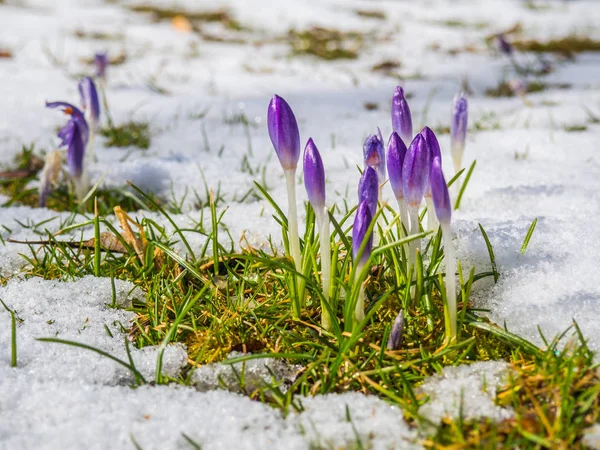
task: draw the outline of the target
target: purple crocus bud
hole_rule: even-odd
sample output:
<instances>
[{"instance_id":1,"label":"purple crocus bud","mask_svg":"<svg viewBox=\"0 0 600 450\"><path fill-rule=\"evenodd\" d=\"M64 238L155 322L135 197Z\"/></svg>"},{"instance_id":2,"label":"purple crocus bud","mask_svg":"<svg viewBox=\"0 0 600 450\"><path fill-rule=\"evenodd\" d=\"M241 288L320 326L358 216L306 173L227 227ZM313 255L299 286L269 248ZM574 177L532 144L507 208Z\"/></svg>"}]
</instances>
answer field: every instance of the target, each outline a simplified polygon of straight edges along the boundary
<instances>
[{"instance_id":1,"label":"purple crocus bud","mask_svg":"<svg viewBox=\"0 0 600 450\"><path fill-rule=\"evenodd\" d=\"M372 167L367 167L363 172L359 182L358 193L358 203L366 202L370 210L371 216L375 216L377 209L379 184L377 174Z\"/></svg>"},{"instance_id":2,"label":"purple crocus bud","mask_svg":"<svg viewBox=\"0 0 600 450\"><path fill-rule=\"evenodd\" d=\"M101 79L105 81L106 75L106 70L108 66L109 62L108 57L106 52L101 53L95 53L94 63L96 71L96 76Z\"/></svg>"},{"instance_id":3,"label":"purple crocus bud","mask_svg":"<svg viewBox=\"0 0 600 450\"><path fill-rule=\"evenodd\" d=\"M402 181L402 169L407 149L405 144L396 131L394 131L390 137L388 144L387 163L387 170L390 184L396 198L399 199L404 198L404 195Z\"/></svg>"},{"instance_id":4,"label":"purple crocus bud","mask_svg":"<svg viewBox=\"0 0 600 450\"><path fill-rule=\"evenodd\" d=\"M99 121L100 111L100 105L98 95L95 84L90 77L86 77L79 82L78 87L80 95L80 102L86 118L88 122L92 127L92 129L96 129Z\"/></svg>"},{"instance_id":5,"label":"purple crocus bud","mask_svg":"<svg viewBox=\"0 0 600 450\"><path fill-rule=\"evenodd\" d=\"M295 171L300 154L300 140L299 131L296 119L291 108L285 100L275 94L269 104L267 120L269 135L283 169L288 170Z\"/></svg>"},{"instance_id":6,"label":"purple crocus bud","mask_svg":"<svg viewBox=\"0 0 600 450\"><path fill-rule=\"evenodd\" d=\"M401 137L405 144L412 140L412 118L409 106L406 100L403 88L398 86L394 93L392 101L392 127L398 134Z\"/></svg>"},{"instance_id":7,"label":"purple crocus bud","mask_svg":"<svg viewBox=\"0 0 600 450\"><path fill-rule=\"evenodd\" d=\"M372 135L368 136L363 146L363 152L365 165L372 168L376 171L380 181L383 182L386 176L385 169L385 153L383 141L380 130L378 128L378 135Z\"/></svg>"},{"instance_id":8,"label":"purple crocus bud","mask_svg":"<svg viewBox=\"0 0 600 450\"><path fill-rule=\"evenodd\" d=\"M506 40L504 35L499 33L496 37L497 44L500 51L506 55L511 56L513 52L513 48L510 43Z\"/></svg>"},{"instance_id":9,"label":"purple crocus bud","mask_svg":"<svg viewBox=\"0 0 600 450\"><path fill-rule=\"evenodd\" d=\"M452 146L456 146L464 148L467 130L468 110L468 105L466 97L462 93L455 98L453 109L453 115L451 127L451 136Z\"/></svg>"},{"instance_id":10,"label":"purple crocus bud","mask_svg":"<svg viewBox=\"0 0 600 450\"><path fill-rule=\"evenodd\" d=\"M387 344L387 348L391 350L398 350L402 342L404 328L404 324L403 309L398 314L393 323L391 332Z\"/></svg>"},{"instance_id":11,"label":"purple crocus bud","mask_svg":"<svg viewBox=\"0 0 600 450\"><path fill-rule=\"evenodd\" d=\"M441 159L441 152L439 143L435 134L430 128L426 126L420 133L422 135L429 150L431 160L432 160L438 157Z\"/></svg>"},{"instance_id":12,"label":"purple crocus bud","mask_svg":"<svg viewBox=\"0 0 600 450\"><path fill-rule=\"evenodd\" d=\"M430 179L432 195L436 215L439 221L443 225L449 225L451 220L452 206L450 200L448 188L442 171L441 158L435 158L431 164L430 175Z\"/></svg>"},{"instance_id":13,"label":"purple crocus bud","mask_svg":"<svg viewBox=\"0 0 600 450\"><path fill-rule=\"evenodd\" d=\"M424 196L428 181L430 161L430 154L425 139L421 134L417 134L411 143L409 147L404 161L402 173L402 179L404 195L409 206L414 208L418 208Z\"/></svg>"},{"instance_id":14,"label":"purple crocus bud","mask_svg":"<svg viewBox=\"0 0 600 450\"><path fill-rule=\"evenodd\" d=\"M353 226L352 237L353 241L352 246L354 263L365 264L368 260L372 251L373 233L369 233L365 247L361 257L360 261L357 261L358 253L363 242L364 241L373 218L369 205L366 201L362 201L359 205L356 214Z\"/></svg>"},{"instance_id":15,"label":"purple crocus bud","mask_svg":"<svg viewBox=\"0 0 600 450\"><path fill-rule=\"evenodd\" d=\"M309 200L314 210L318 213L322 212L325 205L326 194L325 189L325 177L322 159L318 150L311 137L309 139L304 151L303 161L304 173L304 180L305 186Z\"/></svg>"},{"instance_id":16,"label":"purple crocus bud","mask_svg":"<svg viewBox=\"0 0 600 450\"><path fill-rule=\"evenodd\" d=\"M62 108L65 113L71 116L67 124L59 130L58 137L61 138L61 145L67 147L67 163L69 170L74 177L79 178L83 172L83 165L85 149L89 136L89 127L82 112L74 106L65 102L47 102L46 106L52 108Z\"/></svg>"}]
</instances>

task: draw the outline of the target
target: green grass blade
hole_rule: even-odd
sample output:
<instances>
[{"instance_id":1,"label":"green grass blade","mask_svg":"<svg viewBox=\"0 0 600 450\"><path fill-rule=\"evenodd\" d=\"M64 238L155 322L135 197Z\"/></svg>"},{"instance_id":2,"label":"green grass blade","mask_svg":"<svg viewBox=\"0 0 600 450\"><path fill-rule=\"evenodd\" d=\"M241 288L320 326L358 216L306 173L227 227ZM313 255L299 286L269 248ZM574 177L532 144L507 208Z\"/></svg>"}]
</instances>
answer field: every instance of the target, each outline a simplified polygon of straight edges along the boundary
<instances>
[{"instance_id":1,"label":"green grass blade","mask_svg":"<svg viewBox=\"0 0 600 450\"><path fill-rule=\"evenodd\" d=\"M478 225L486 244L486 245L490 259L493 274L494 278L494 282L497 283L499 276L495 259L493 248L485 231L480 222Z\"/></svg>"},{"instance_id":2,"label":"green grass blade","mask_svg":"<svg viewBox=\"0 0 600 450\"><path fill-rule=\"evenodd\" d=\"M536 218L535 218L529 228L522 245L520 251L521 254L525 254L527 248L534 231L537 224L538 219Z\"/></svg>"},{"instance_id":3,"label":"green grass blade","mask_svg":"<svg viewBox=\"0 0 600 450\"><path fill-rule=\"evenodd\" d=\"M462 197L464 193L476 164L477 161L475 160L470 167L467 173L464 181L461 186L461 188L456 200L455 205L455 210L459 209Z\"/></svg>"}]
</instances>

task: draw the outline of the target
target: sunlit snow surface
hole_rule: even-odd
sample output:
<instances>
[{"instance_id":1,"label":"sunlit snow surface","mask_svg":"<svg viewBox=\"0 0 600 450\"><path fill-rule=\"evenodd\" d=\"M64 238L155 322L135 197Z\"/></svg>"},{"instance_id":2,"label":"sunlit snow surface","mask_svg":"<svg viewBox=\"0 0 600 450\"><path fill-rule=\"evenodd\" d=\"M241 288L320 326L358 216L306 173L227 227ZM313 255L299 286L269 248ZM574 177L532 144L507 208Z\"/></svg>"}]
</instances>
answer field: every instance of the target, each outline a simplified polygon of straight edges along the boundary
<instances>
[{"instance_id":1,"label":"sunlit snow surface","mask_svg":"<svg viewBox=\"0 0 600 450\"><path fill-rule=\"evenodd\" d=\"M267 183L275 200L285 203L284 180L265 130L266 106L274 92L284 96L296 112L303 141L312 136L323 157L327 175L328 203L354 202L363 139L377 128L390 135L390 96L399 80L372 72L371 67L389 59L402 62L398 72L409 98L416 129L426 124L434 128L449 126L451 100L465 80L471 90L466 164L478 161L454 224L458 254L465 269L491 270L479 223L485 228L495 251L500 277L496 285L489 278L474 285L475 306L489 310L490 319L541 345L538 325L548 339L565 330L576 319L593 350L600 350L600 277L597 260L600 250L600 156L598 152L599 124L590 123L588 111L600 117L600 54L579 54L575 61L559 61L554 72L543 79L548 84L569 83L570 87L528 95L529 106L518 98L491 99L484 91L515 75L508 61L486 46L485 37L520 23L525 37L545 39L577 32L600 40L600 4L593 1L544 1L539 9L526 8L525 2L505 0L396 2L352 1L152 1L170 7L225 9L246 28L240 35L247 43L210 42L125 8L142 2L7 0L0 7L0 47L13 51L14 58L0 59L0 163L6 166L25 143L50 151L56 144L55 132L65 117L43 107L45 99L77 101L76 80L93 69L80 60L102 50L128 55L124 65L109 67L108 101L116 124L132 119L149 121L152 137L149 150L105 148L103 137L95 142L99 161L90 167L91 178L119 188L128 179L143 188L181 201L188 213L174 218L179 225L191 226L200 219L194 191L205 201L205 186L221 191L229 208L224 219L237 246L243 232L252 245L264 245L269 234L281 236L267 204L251 195L241 202L256 180ZM0 310L0 448L132 448L132 435L142 448L187 448L182 432L206 448L308 448L310 442L341 446L358 438L378 448L405 448L416 435L405 426L401 411L377 400L354 394L302 400L306 411L283 418L278 412L234 394L148 386L131 391L131 375L123 368L95 354L78 349L35 341L36 337L59 337L93 345L121 358L126 357L119 322L126 326L133 314L104 306L112 301L111 280L87 278L69 283L15 279L0 289L0 297L23 319L18 328L19 368L9 368L10 316ZM279 39L291 28L302 29L314 25L364 33L364 46L357 60L326 62L307 57L290 57L289 46ZM1 238L40 239L45 229L56 232L69 215L24 207L0 208ZM28 247L0 243L0 276L19 272ZM156 350L133 350L134 361L150 380L154 372ZM183 347L168 347L164 370L174 376L187 359ZM116 282L118 301L124 304L145 295L128 283ZM533 219L539 220L525 256L518 252ZM76 31L106 33L115 39L104 40L76 37ZM386 20L359 17L355 10L377 10L386 14ZM462 368L453 375L477 377L496 366L483 366L477 373ZM204 31L236 37L217 24L207 24ZM449 164L449 135L440 135L443 155ZM520 64L534 64L534 56L517 54ZM443 403L431 404L432 410L453 414ZM243 113L250 121L247 129L234 119ZM199 249L204 242L194 234L190 245ZM565 127L584 125L586 131L568 132ZM349 405L354 429L346 419L345 404ZM493 404L484 415L499 418ZM376 110L365 110L365 102L379 105ZM426 386L445 382L441 377L430 380ZM450 49L472 49L451 54ZM306 199L300 183L299 198ZM388 186L384 196L393 199ZM79 233L63 237L80 239Z\"/></svg>"}]
</instances>

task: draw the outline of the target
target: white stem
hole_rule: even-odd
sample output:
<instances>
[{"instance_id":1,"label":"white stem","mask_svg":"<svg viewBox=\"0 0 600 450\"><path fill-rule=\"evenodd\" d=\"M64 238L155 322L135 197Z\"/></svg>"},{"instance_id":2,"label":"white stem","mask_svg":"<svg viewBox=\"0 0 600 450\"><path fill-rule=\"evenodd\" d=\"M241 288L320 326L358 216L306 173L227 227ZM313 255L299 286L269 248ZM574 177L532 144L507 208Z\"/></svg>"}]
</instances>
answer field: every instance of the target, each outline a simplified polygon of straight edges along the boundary
<instances>
[{"instance_id":1,"label":"white stem","mask_svg":"<svg viewBox=\"0 0 600 450\"><path fill-rule=\"evenodd\" d=\"M84 165L83 173L78 177L73 177L74 191L77 199L80 203L84 199L88 191L89 185L87 172Z\"/></svg>"},{"instance_id":2,"label":"white stem","mask_svg":"<svg viewBox=\"0 0 600 450\"><path fill-rule=\"evenodd\" d=\"M288 198L288 238L291 255L297 271L301 273L301 256L298 229L298 225L296 201L295 174L295 171L289 170L284 170L285 174Z\"/></svg>"},{"instance_id":3,"label":"white stem","mask_svg":"<svg viewBox=\"0 0 600 450\"><path fill-rule=\"evenodd\" d=\"M358 324L365 318L364 311L364 291L365 291L363 283L361 283L356 305L355 310L355 319ZM356 276L358 280L358 278L364 267L364 264L359 262L359 263L356 269Z\"/></svg>"},{"instance_id":4,"label":"white stem","mask_svg":"<svg viewBox=\"0 0 600 450\"><path fill-rule=\"evenodd\" d=\"M331 267L330 236L329 216L325 207L324 210L316 213L317 225L319 229L320 243L322 278L323 293L325 301L329 302L330 279ZM327 330L331 330L332 326L331 321L331 317L328 310L322 306L322 320L321 318L322 327Z\"/></svg>"},{"instance_id":5,"label":"white stem","mask_svg":"<svg viewBox=\"0 0 600 450\"><path fill-rule=\"evenodd\" d=\"M428 223L427 227L429 231L433 230L434 231L437 229L438 225L437 216L436 218L433 201L431 196L425 196L426 203L427 207L427 223Z\"/></svg>"},{"instance_id":6,"label":"white stem","mask_svg":"<svg viewBox=\"0 0 600 450\"><path fill-rule=\"evenodd\" d=\"M97 160L95 156L95 133L93 127L94 126L90 126L90 135L85 158L86 162L96 162Z\"/></svg>"},{"instance_id":7,"label":"white stem","mask_svg":"<svg viewBox=\"0 0 600 450\"><path fill-rule=\"evenodd\" d=\"M451 152L455 174L461 170L462 166L462 160L464 152L464 146L456 143L451 143ZM455 186L455 194L456 198L461 188L461 180L457 179L454 184Z\"/></svg>"},{"instance_id":8,"label":"white stem","mask_svg":"<svg viewBox=\"0 0 600 450\"><path fill-rule=\"evenodd\" d=\"M456 261L455 250L452 241L451 228L449 223L441 223L444 246L445 260L446 282L446 293L449 322L449 330L446 330L447 337L449 341L455 339L457 334L457 317L456 294L456 279L455 275L456 271Z\"/></svg>"},{"instance_id":9,"label":"white stem","mask_svg":"<svg viewBox=\"0 0 600 450\"><path fill-rule=\"evenodd\" d=\"M407 207L406 202L404 198L398 198L398 203L402 228L402 237L406 237L410 230L410 228Z\"/></svg>"},{"instance_id":10,"label":"white stem","mask_svg":"<svg viewBox=\"0 0 600 450\"><path fill-rule=\"evenodd\" d=\"M419 211L418 207L410 206L408 210L411 224L410 229L410 235L414 235L420 233L419 220ZM421 247L420 239L417 239L410 242L409 258L409 262L410 266L415 267L416 257L416 250L420 251ZM416 271L413 271L413 279L416 275Z\"/></svg>"}]
</instances>

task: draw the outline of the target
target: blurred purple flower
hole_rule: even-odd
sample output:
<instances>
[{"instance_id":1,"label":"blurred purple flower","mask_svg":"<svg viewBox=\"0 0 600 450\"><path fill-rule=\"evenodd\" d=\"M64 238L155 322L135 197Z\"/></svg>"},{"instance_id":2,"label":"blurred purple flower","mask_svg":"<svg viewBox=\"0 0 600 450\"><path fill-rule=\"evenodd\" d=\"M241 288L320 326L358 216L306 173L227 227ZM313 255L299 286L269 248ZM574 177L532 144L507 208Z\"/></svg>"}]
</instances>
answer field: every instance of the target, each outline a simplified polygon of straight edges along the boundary
<instances>
[{"instance_id":1,"label":"blurred purple flower","mask_svg":"<svg viewBox=\"0 0 600 450\"><path fill-rule=\"evenodd\" d=\"M356 264L364 265L368 260L371 254L373 238L373 233L369 233L365 247L361 256L360 261L357 261L358 253L363 242L364 241L373 218L369 205L366 201L362 201L359 205L356 214L353 226L352 235L353 243L352 241L353 258Z\"/></svg>"},{"instance_id":2,"label":"blurred purple flower","mask_svg":"<svg viewBox=\"0 0 600 450\"><path fill-rule=\"evenodd\" d=\"M392 101L392 127L395 132L397 132L405 144L411 142L413 136L412 133L412 118L409 106L406 100L403 88L399 86L395 90Z\"/></svg>"},{"instance_id":3,"label":"blurred purple flower","mask_svg":"<svg viewBox=\"0 0 600 450\"><path fill-rule=\"evenodd\" d=\"M80 177L83 172L83 165L85 149L89 136L89 128L82 112L74 106L65 102L46 102L46 107L53 108L62 108L63 112L71 117L65 126L60 129L57 137L61 138L61 145L67 147L67 163L70 173L76 178Z\"/></svg>"},{"instance_id":4,"label":"blurred purple flower","mask_svg":"<svg viewBox=\"0 0 600 450\"><path fill-rule=\"evenodd\" d=\"M450 225L452 210L448 189L442 170L441 159L439 158L434 158L431 165L430 174L430 180L432 196L436 215L439 221L443 225Z\"/></svg>"},{"instance_id":5,"label":"blurred purple flower","mask_svg":"<svg viewBox=\"0 0 600 450\"><path fill-rule=\"evenodd\" d=\"M383 183L386 177L385 157L385 153L382 135L380 130L378 128L378 135L371 135L367 137L363 146L363 153L365 165L374 168L379 178L379 182Z\"/></svg>"},{"instance_id":6,"label":"blurred purple flower","mask_svg":"<svg viewBox=\"0 0 600 450\"><path fill-rule=\"evenodd\" d=\"M359 182L358 193L358 203L366 202L370 210L371 216L375 216L377 209L379 185L377 173L375 171L372 167L367 167L363 172Z\"/></svg>"},{"instance_id":7,"label":"blurred purple flower","mask_svg":"<svg viewBox=\"0 0 600 450\"><path fill-rule=\"evenodd\" d=\"M296 119L291 108L285 100L275 94L269 104L267 120L269 135L278 157L281 165L284 170L295 171L300 154L300 140L299 131Z\"/></svg>"},{"instance_id":8,"label":"blurred purple flower","mask_svg":"<svg viewBox=\"0 0 600 450\"><path fill-rule=\"evenodd\" d=\"M506 55L508 56L512 56L513 50L513 49L512 45L508 42L503 34L498 34L496 37L497 44L500 51Z\"/></svg>"},{"instance_id":9,"label":"blurred purple flower","mask_svg":"<svg viewBox=\"0 0 600 450\"><path fill-rule=\"evenodd\" d=\"M98 126L100 114L100 105L98 95L94 81L89 77L85 77L79 82L78 87L80 95L80 102L89 125L90 125L94 131Z\"/></svg>"},{"instance_id":10,"label":"blurred purple flower","mask_svg":"<svg viewBox=\"0 0 600 450\"><path fill-rule=\"evenodd\" d=\"M424 138L421 134L417 134L411 143L406 155L403 166L402 175L402 179L404 195L409 206L413 208L418 208L422 201L428 183L430 160L430 156L428 148Z\"/></svg>"},{"instance_id":11,"label":"blurred purple flower","mask_svg":"<svg viewBox=\"0 0 600 450\"><path fill-rule=\"evenodd\" d=\"M304 171L304 181L309 201L317 214L321 214L325 204L326 195L325 188L325 177L322 159L318 150L311 137L308 141L304 151L303 163Z\"/></svg>"},{"instance_id":12,"label":"blurred purple flower","mask_svg":"<svg viewBox=\"0 0 600 450\"><path fill-rule=\"evenodd\" d=\"M109 62L108 57L106 52L101 53L95 53L94 63L96 71L96 76L100 79L104 81L106 78L106 70L108 66Z\"/></svg>"},{"instance_id":13,"label":"blurred purple flower","mask_svg":"<svg viewBox=\"0 0 600 450\"><path fill-rule=\"evenodd\" d=\"M467 130L468 112L468 103L466 97L462 93L455 98L453 108L453 115L451 127L451 135L452 145L460 146L464 148Z\"/></svg>"}]
</instances>

